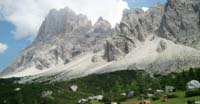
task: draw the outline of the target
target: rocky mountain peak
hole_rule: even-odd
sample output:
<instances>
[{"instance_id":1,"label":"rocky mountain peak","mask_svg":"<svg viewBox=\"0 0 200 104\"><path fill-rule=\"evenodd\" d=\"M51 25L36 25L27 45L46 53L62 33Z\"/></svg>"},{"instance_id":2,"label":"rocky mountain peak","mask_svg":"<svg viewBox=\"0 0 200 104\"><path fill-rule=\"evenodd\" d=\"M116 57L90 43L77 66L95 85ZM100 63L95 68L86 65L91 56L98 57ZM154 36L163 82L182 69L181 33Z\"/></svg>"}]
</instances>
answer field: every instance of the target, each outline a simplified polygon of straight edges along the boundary
<instances>
[{"instance_id":1,"label":"rocky mountain peak","mask_svg":"<svg viewBox=\"0 0 200 104\"><path fill-rule=\"evenodd\" d=\"M32 68L36 70L43 70L48 69L59 64L63 65L68 63L76 57L81 54L83 54L89 52L95 52L102 51L103 49L106 38L111 36L113 32L110 23L102 18L101 18L96 22L94 26L92 26L92 24L90 20L85 15L81 14L77 14L72 10L67 7L66 8L58 10L54 9L51 10L43 22L40 28L37 36L33 43L22 52L18 57L14 63L13 63L4 70L1 74L14 73L22 71L28 68Z\"/></svg>"},{"instance_id":2,"label":"rocky mountain peak","mask_svg":"<svg viewBox=\"0 0 200 104\"><path fill-rule=\"evenodd\" d=\"M103 19L103 17L99 17L99 18L94 25L94 31L98 33L98 32L102 33L100 32L106 32L110 30L112 28L110 23L106 20Z\"/></svg>"},{"instance_id":3,"label":"rocky mountain peak","mask_svg":"<svg viewBox=\"0 0 200 104\"><path fill-rule=\"evenodd\" d=\"M49 39L47 38L51 38L54 37L55 34L59 34L68 33L75 31L75 30L84 27L88 28L87 27L91 28L92 26L91 22L86 16L81 14L77 14L73 11L67 7L63 9L58 10L60 11L54 9L49 12L49 13L43 22L40 28L37 36L36 41L44 41Z\"/></svg>"},{"instance_id":4,"label":"rocky mountain peak","mask_svg":"<svg viewBox=\"0 0 200 104\"><path fill-rule=\"evenodd\" d=\"M103 17L99 17L97 21L104 21Z\"/></svg>"}]
</instances>

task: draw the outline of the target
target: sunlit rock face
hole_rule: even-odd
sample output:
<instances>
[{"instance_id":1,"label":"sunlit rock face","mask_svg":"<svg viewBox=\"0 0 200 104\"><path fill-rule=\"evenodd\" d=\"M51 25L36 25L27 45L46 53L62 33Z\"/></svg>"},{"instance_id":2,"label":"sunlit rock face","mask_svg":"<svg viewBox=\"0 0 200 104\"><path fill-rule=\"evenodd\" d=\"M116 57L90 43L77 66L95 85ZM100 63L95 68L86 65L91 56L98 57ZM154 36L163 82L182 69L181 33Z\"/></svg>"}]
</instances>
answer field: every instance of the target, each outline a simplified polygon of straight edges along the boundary
<instances>
[{"instance_id":1,"label":"sunlit rock face","mask_svg":"<svg viewBox=\"0 0 200 104\"><path fill-rule=\"evenodd\" d=\"M108 51L110 50L111 52L107 52L105 53L107 54L111 53L116 54L114 53L118 54L121 52L112 52L112 51L117 50L122 52L124 52L119 55L128 54L130 52L139 45L145 41L146 41L146 38L150 36L155 35L156 30L160 27L160 22L164 13L164 6L160 4L156 4L155 6L151 7L148 11L144 12L142 9L138 9L124 10L123 18L122 19L120 23L121 24L116 25L115 30L116 30L115 35L112 39L108 40L111 42L106 42L109 44L107 44L110 48L105 49ZM118 56L118 55L113 55L113 56L112 60L116 60ZM111 60L109 57L109 55L104 55L107 56L107 60ZM112 42L112 46L111 44Z\"/></svg>"},{"instance_id":2,"label":"sunlit rock face","mask_svg":"<svg viewBox=\"0 0 200 104\"><path fill-rule=\"evenodd\" d=\"M185 45L194 47L199 49L200 47L200 24L200 1L198 0L168 0L168 1L165 7L165 12L162 19L160 28L158 34L160 36L171 40L175 42L180 43Z\"/></svg>"},{"instance_id":3,"label":"sunlit rock face","mask_svg":"<svg viewBox=\"0 0 200 104\"><path fill-rule=\"evenodd\" d=\"M113 30L109 22L105 20L101 17L98 20L93 26L91 22L86 16L81 14L77 14L73 11L67 7L58 11L54 9L50 11L48 15L43 22L39 30L38 34L36 38L31 45L24 50L18 57L14 63L13 63L4 70L1 74L13 73L14 72L19 72L26 69L26 68L33 67L40 70L47 69L58 64L66 64L72 60L73 58L82 53L87 52L95 52L102 51L104 48L105 39L113 34Z\"/></svg>"}]
</instances>

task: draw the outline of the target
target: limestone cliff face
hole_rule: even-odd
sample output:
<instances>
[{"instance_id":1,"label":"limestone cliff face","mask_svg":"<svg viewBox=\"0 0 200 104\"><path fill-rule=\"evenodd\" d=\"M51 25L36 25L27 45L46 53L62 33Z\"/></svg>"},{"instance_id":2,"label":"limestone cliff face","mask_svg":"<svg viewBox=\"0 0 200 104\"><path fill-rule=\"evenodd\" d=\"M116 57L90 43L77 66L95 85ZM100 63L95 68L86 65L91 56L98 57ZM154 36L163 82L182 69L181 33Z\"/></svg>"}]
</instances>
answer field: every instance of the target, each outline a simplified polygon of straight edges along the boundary
<instances>
[{"instance_id":1,"label":"limestone cliff face","mask_svg":"<svg viewBox=\"0 0 200 104\"><path fill-rule=\"evenodd\" d=\"M116 25L115 30L116 31L115 34L112 39L108 40L111 42L106 42L113 48L107 48L105 54L108 53L112 54L119 53L121 52L113 52L114 50L124 52L120 55L128 54L129 53L140 44L146 40L146 38L152 35L155 35L156 30L160 27L160 22L164 13L164 6L160 4L156 4L156 5L152 7L146 12L145 12L141 9L137 9L125 10L120 24ZM112 55L116 57L111 59L116 60L117 60L117 56L122 57L118 55ZM109 55L104 55L108 57L106 58L111 61L109 57ZM112 45L109 44L113 43L112 44Z\"/></svg>"},{"instance_id":2,"label":"limestone cliff face","mask_svg":"<svg viewBox=\"0 0 200 104\"><path fill-rule=\"evenodd\" d=\"M159 29L158 35L162 37L166 38L175 42L189 46L191 46L199 49L200 47L200 6L200 1L198 0L168 0L168 1L165 7L165 12L162 19L160 28Z\"/></svg>"},{"instance_id":3,"label":"limestone cliff face","mask_svg":"<svg viewBox=\"0 0 200 104\"><path fill-rule=\"evenodd\" d=\"M168 0L165 6L163 5L157 4L149 9L147 12L142 11L144 10L139 9L125 10L123 16L121 23L116 26L116 36L112 38L111 43L118 48L123 52L127 54L131 51L141 43L145 41L147 37L151 35L161 37L172 41L180 44L192 47L199 49L200 47L200 1L198 0ZM116 58L112 58L117 60L117 55ZM114 49L117 50L119 49Z\"/></svg>"},{"instance_id":4,"label":"limestone cliff face","mask_svg":"<svg viewBox=\"0 0 200 104\"><path fill-rule=\"evenodd\" d=\"M116 26L115 31L115 35L110 39L105 49L105 53L104 58L110 61L120 60L130 55L134 56L133 52L138 52L138 46L143 55L148 57L151 55L148 52L144 54L142 51L148 51L147 48L155 52L150 52L158 55L150 57L155 60L145 61L150 59L148 58L143 58L142 62L135 62L133 67L142 67L143 69L152 70L159 72L164 71L162 72L169 71L176 71L177 69L184 68L199 66L200 60L198 59L200 54L199 55L200 39L200 0L168 0L165 6L158 4L152 7L146 12L142 11L141 9L137 9L125 10L123 16L121 23ZM153 48L154 46L145 45L146 43L151 44L157 45L157 48ZM156 40L160 41L158 43L154 44ZM174 45L173 45L168 41L172 41ZM144 47L144 50L140 48L140 47ZM191 49L195 47L197 49ZM162 38L161 40L158 39Z\"/></svg>"},{"instance_id":5,"label":"limestone cliff face","mask_svg":"<svg viewBox=\"0 0 200 104\"><path fill-rule=\"evenodd\" d=\"M43 22L39 30L38 34L36 38L31 45L24 50L11 65L6 68L1 74L2 75L6 74L11 73L19 72L31 67L35 67L36 69L43 70L50 68L57 65L58 64L66 64L72 60L73 58L82 53L87 52L96 52L101 51L103 50L105 41L107 37L110 37L113 32L113 30L109 22L105 20L101 17L93 26L91 22L86 16L81 14L77 14L70 9L69 8L65 8L58 11L56 10L51 10L48 15Z\"/></svg>"}]
</instances>

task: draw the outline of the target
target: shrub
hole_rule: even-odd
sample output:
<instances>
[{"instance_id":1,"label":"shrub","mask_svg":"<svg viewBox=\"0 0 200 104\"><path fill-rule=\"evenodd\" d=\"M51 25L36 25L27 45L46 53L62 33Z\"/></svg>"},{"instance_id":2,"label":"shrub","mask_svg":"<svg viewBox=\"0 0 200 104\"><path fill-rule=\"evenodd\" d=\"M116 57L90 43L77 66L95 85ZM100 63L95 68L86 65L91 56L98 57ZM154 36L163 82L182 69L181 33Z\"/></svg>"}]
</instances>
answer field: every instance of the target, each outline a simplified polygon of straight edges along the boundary
<instances>
[{"instance_id":1,"label":"shrub","mask_svg":"<svg viewBox=\"0 0 200 104\"><path fill-rule=\"evenodd\" d=\"M121 102L128 100L127 99L127 97L126 96L123 96L119 97L118 101Z\"/></svg>"},{"instance_id":2,"label":"shrub","mask_svg":"<svg viewBox=\"0 0 200 104\"><path fill-rule=\"evenodd\" d=\"M167 94L167 98L170 98L168 99L173 98L177 98L178 96L174 94Z\"/></svg>"},{"instance_id":3,"label":"shrub","mask_svg":"<svg viewBox=\"0 0 200 104\"><path fill-rule=\"evenodd\" d=\"M154 96L150 98L154 101L161 99L159 98L161 97L156 96Z\"/></svg>"},{"instance_id":4,"label":"shrub","mask_svg":"<svg viewBox=\"0 0 200 104\"><path fill-rule=\"evenodd\" d=\"M104 102L106 104L110 102L111 100L108 98L104 97L102 101L100 102Z\"/></svg>"},{"instance_id":5,"label":"shrub","mask_svg":"<svg viewBox=\"0 0 200 104\"><path fill-rule=\"evenodd\" d=\"M187 97L200 96L200 89L194 89L196 90L192 90L186 91L185 96Z\"/></svg>"},{"instance_id":6,"label":"shrub","mask_svg":"<svg viewBox=\"0 0 200 104\"><path fill-rule=\"evenodd\" d=\"M187 104L195 104L195 101L193 100L189 100L188 99Z\"/></svg>"}]
</instances>

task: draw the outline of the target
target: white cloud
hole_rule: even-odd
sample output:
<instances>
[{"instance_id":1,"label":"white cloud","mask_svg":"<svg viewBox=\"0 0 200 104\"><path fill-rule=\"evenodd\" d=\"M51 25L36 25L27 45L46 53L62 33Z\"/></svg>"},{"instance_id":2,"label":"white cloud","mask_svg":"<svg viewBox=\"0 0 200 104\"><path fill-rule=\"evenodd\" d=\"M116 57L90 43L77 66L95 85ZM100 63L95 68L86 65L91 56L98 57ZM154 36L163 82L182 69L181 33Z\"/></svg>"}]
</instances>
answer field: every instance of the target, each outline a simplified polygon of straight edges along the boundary
<instances>
[{"instance_id":1,"label":"white cloud","mask_svg":"<svg viewBox=\"0 0 200 104\"><path fill-rule=\"evenodd\" d=\"M0 43L0 54L5 52L7 50L8 46L6 44Z\"/></svg>"},{"instance_id":2,"label":"white cloud","mask_svg":"<svg viewBox=\"0 0 200 104\"><path fill-rule=\"evenodd\" d=\"M149 10L149 8L147 7L142 7L142 10L145 12Z\"/></svg>"},{"instance_id":3,"label":"white cloud","mask_svg":"<svg viewBox=\"0 0 200 104\"><path fill-rule=\"evenodd\" d=\"M92 20L92 22L94 22L101 16L110 21L112 25L114 25L121 20L123 9L128 8L128 4L123 0L1 0L0 3L0 19L4 19L12 23L16 26L16 30L12 32L14 33L16 38L23 38L29 36L35 36L43 20L49 11L49 10L54 8L58 9L63 8L67 6L73 10L77 13L82 13L88 16L88 18Z\"/></svg>"}]
</instances>

